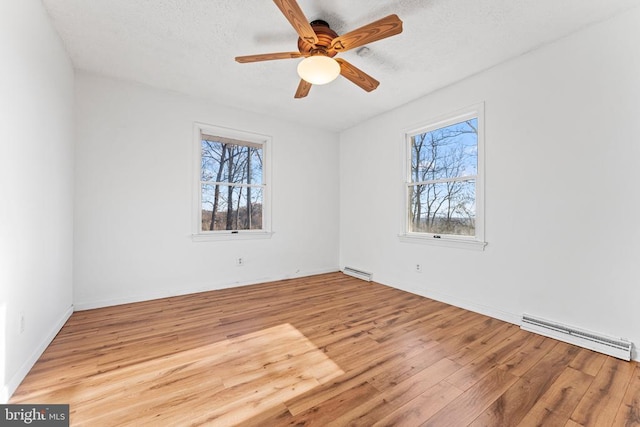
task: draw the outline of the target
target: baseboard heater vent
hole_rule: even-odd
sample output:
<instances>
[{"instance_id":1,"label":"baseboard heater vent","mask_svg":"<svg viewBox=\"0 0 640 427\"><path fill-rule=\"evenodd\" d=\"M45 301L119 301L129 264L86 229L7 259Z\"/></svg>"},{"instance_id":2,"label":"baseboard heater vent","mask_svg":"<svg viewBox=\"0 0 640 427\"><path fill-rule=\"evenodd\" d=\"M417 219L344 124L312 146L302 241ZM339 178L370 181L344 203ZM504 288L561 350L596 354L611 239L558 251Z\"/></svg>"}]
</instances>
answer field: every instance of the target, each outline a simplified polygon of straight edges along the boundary
<instances>
[{"instance_id":1,"label":"baseboard heater vent","mask_svg":"<svg viewBox=\"0 0 640 427\"><path fill-rule=\"evenodd\" d=\"M343 269L343 273L363 280L370 282L372 278L372 273L367 272L359 270L350 267L346 267Z\"/></svg>"},{"instance_id":2,"label":"baseboard heater vent","mask_svg":"<svg viewBox=\"0 0 640 427\"><path fill-rule=\"evenodd\" d=\"M522 319L521 329L579 346L615 357L628 361L631 359L632 343L625 340L610 337L565 325L542 319L533 317L525 314Z\"/></svg>"}]
</instances>

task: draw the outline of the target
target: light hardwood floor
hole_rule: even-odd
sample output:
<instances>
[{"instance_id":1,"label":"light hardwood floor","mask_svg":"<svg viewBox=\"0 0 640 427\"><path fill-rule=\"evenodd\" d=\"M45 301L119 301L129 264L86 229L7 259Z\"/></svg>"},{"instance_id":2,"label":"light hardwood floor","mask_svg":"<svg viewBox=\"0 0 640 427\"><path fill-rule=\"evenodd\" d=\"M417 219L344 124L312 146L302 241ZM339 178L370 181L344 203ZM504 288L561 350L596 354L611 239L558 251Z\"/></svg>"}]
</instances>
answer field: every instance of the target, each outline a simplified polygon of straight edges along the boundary
<instances>
[{"instance_id":1,"label":"light hardwood floor","mask_svg":"<svg viewBox=\"0 0 640 427\"><path fill-rule=\"evenodd\" d=\"M72 425L99 426L153 425L158 426L208 425L273 426L353 426L640 426L640 366L520 330L517 326L385 286L333 273L309 277L183 296L74 313L12 397L11 403L69 403Z\"/></svg>"}]
</instances>

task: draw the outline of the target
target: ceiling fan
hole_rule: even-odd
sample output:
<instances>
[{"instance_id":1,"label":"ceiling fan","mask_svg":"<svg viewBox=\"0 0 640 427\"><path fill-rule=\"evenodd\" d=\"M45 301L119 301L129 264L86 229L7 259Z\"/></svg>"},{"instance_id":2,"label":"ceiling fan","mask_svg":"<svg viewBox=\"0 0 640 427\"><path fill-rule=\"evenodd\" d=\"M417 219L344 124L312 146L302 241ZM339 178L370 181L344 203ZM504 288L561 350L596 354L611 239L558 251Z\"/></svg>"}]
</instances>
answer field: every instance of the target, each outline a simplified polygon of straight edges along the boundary
<instances>
[{"instance_id":1,"label":"ceiling fan","mask_svg":"<svg viewBox=\"0 0 640 427\"><path fill-rule=\"evenodd\" d=\"M402 22L395 13L340 36L330 28L327 22L320 20L309 22L302 11L296 0L273 0L299 35L298 42L298 52L286 52L241 56L234 58L238 63L246 63L280 59L305 58L298 66L298 73L301 78L294 98L302 98L308 95L312 84L323 84L328 83L341 75L368 92L378 88L379 82L375 79L341 58L333 59L338 53L343 52L398 34L402 32Z\"/></svg>"}]
</instances>

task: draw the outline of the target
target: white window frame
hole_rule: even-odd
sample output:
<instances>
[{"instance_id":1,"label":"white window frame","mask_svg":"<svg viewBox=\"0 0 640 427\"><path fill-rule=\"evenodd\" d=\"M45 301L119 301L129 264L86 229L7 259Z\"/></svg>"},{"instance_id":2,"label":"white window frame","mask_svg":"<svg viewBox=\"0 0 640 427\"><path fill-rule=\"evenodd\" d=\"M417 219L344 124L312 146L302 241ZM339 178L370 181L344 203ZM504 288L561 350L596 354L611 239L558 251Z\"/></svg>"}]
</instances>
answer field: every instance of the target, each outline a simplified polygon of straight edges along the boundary
<instances>
[{"instance_id":1,"label":"white window frame","mask_svg":"<svg viewBox=\"0 0 640 427\"><path fill-rule=\"evenodd\" d=\"M483 250L487 244L485 240L484 175L485 168L484 155L484 103L479 103L454 112L439 116L407 129L403 131L403 182L402 187L403 199L401 231L399 237L402 242L423 244L477 250ZM413 184L411 176L412 137L418 135L468 120L476 117L478 124L477 145L478 155L477 174L475 184L476 211L475 226L475 236L462 236L410 231L409 208L409 189Z\"/></svg>"},{"instance_id":2,"label":"white window frame","mask_svg":"<svg viewBox=\"0 0 640 427\"><path fill-rule=\"evenodd\" d=\"M273 234L271 228L271 155L272 137L255 133L195 122L193 140L193 163L192 230L192 240L196 242L205 241L257 239L270 238ZM262 145L262 174L263 205L262 210L262 230L222 230L202 231L202 224L201 156L201 142L202 134L211 135Z\"/></svg>"}]
</instances>

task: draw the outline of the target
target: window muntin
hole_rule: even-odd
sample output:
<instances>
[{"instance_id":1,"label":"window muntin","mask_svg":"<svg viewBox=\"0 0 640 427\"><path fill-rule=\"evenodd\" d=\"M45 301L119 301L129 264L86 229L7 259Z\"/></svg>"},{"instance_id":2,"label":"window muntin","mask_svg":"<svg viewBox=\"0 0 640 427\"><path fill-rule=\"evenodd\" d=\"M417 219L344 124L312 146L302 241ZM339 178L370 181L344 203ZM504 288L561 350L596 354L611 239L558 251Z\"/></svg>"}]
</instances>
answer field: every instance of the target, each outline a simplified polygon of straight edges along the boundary
<instances>
[{"instance_id":1,"label":"window muntin","mask_svg":"<svg viewBox=\"0 0 640 427\"><path fill-rule=\"evenodd\" d=\"M482 158L482 104L464 111L453 114L406 133L407 149L406 172L405 225L403 235L407 237L427 238L438 241L447 240L483 242Z\"/></svg>"},{"instance_id":2,"label":"window muntin","mask_svg":"<svg viewBox=\"0 0 640 427\"><path fill-rule=\"evenodd\" d=\"M228 129L196 124L198 172L196 190L195 236L206 237L211 236L265 233L269 232L267 177L268 137Z\"/></svg>"}]
</instances>

